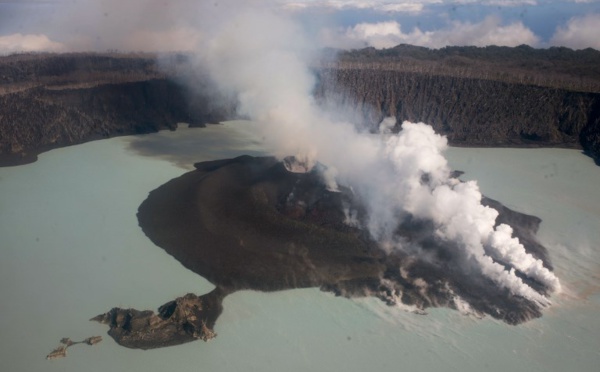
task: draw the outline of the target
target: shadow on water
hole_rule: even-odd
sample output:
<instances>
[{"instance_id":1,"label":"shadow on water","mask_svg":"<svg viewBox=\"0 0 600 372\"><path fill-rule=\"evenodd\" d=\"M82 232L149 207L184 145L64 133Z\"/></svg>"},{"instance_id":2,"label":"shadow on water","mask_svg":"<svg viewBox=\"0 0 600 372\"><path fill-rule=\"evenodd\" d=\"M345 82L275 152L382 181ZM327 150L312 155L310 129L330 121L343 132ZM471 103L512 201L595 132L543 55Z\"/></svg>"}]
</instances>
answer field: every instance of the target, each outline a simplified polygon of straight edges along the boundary
<instances>
[{"instance_id":1,"label":"shadow on water","mask_svg":"<svg viewBox=\"0 0 600 372\"><path fill-rule=\"evenodd\" d=\"M180 124L176 131L163 131L150 135L143 135L127 137L129 150L139 155L148 157L159 158L172 163L186 170L193 170L193 164L197 162L231 157L241 155L261 156L266 154L262 140L256 133L258 124L246 121L232 121L219 124L211 124L203 128L191 128L186 124Z\"/></svg>"}]
</instances>

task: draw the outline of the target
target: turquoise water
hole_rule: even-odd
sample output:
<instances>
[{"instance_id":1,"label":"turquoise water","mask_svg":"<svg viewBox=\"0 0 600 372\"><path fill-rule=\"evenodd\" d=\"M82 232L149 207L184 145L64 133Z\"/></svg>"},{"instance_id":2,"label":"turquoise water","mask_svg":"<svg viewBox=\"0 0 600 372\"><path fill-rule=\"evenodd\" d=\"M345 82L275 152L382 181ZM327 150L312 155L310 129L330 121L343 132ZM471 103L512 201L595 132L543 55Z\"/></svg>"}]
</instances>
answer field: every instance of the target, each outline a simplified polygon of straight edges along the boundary
<instances>
[{"instance_id":1,"label":"turquoise water","mask_svg":"<svg viewBox=\"0 0 600 372\"><path fill-rule=\"evenodd\" d=\"M88 319L115 306L151 309L187 292L206 293L213 285L189 271L149 241L137 226L136 209L149 191L185 172L192 162L249 153L257 156L263 150L251 124L240 122L200 129L187 129L144 136L114 138L44 153L36 163L14 168L0 168L0 370L13 371L161 371L168 369L214 371L399 371L484 371L596 371L600 361L600 297L597 290L600 286L600 201L596 191L600 181L600 169L577 151L554 149L449 149L448 156L453 167L467 172L463 179L477 178L484 193L518 210L542 217L541 239L549 248L564 289L543 318L515 328L490 319L474 319L446 309L434 309L425 317L386 306L374 299L344 300L312 288L274 293L240 292L225 298L223 313L216 326L218 337L207 344L201 341L159 350L143 351L122 348L105 335L107 328ZM79 345L69 349L68 358L50 361L44 359L63 336L78 340L94 335L104 335L104 341L94 346Z\"/></svg>"}]
</instances>

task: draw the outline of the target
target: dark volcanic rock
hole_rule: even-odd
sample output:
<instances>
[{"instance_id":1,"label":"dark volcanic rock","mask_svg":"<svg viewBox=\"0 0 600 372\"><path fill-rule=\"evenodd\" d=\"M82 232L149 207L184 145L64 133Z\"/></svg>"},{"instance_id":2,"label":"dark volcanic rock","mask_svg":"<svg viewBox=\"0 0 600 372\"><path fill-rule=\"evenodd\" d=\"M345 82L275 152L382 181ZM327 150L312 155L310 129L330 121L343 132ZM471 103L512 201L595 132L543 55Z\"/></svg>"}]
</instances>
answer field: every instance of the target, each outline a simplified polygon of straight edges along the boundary
<instances>
[{"instance_id":1,"label":"dark volcanic rock","mask_svg":"<svg viewBox=\"0 0 600 372\"><path fill-rule=\"evenodd\" d=\"M108 84L86 88L68 88L56 90L39 87L8 95L0 95L0 161L0 165L10 165L34 161L39 153L49 149L80 143L92 140L123 135L149 133L164 129L174 130L180 122L195 123L218 122L226 117L209 111L192 110L182 87L175 83L164 79L154 79L145 81Z\"/></svg>"},{"instance_id":2,"label":"dark volcanic rock","mask_svg":"<svg viewBox=\"0 0 600 372\"><path fill-rule=\"evenodd\" d=\"M562 47L536 49L523 45L514 48L493 46L480 47L447 47L437 50L407 45L399 45L393 48L378 50L371 48L336 53L334 61L316 71L320 79L315 91L321 101L342 105L353 113L352 117L372 127L378 124L384 116L394 116L400 125L405 119L414 122L421 121L433 126L436 132L447 135L451 145L468 146L541 146L582 148L598 162L600 158L600 51L592 49L574 50Z\"/></svg>"},{"instance_id":3,"label":"dark volcanic rock","mask_svg":"<svg viewBox=\"0 0 600 372\"><path fill-rule=\"evenodd\" d=\"M364 218L364 209L349 189L340 186L340 192L327 191L319 172L293 173L273 158L255 158L244 156L235 159L198 163L195 170L170 181L152 192L139 208L138 220L145 234L155 243L191 270L203 276L217 286L218 300L212 301L219 310L208 314L196 314L196 320L205 319L210 329L220 312L220 301L225 294L245 289L272 291L296 288L317 287L344 297L374 296L391 305L403 303L421 311L429 307L463 308L467 302L473 313L479 315L487 314L511 324L517 324L542 315L540 305L501 288L471 265L466 265L464 256L448 242L437 239L432 222L408 218L400 223L396 233L407 242L405 249L386 252L363 231L346 223L343 208L349 206L356 211L358 220ZM111 326L110 335L126 347L153 348L190 341L195 338L184 324L196 324L191 329L198 331L198 325L182 315L172 317L171 313L189 314L178 301L162 306L159 315L148 312L114 309L100 318ZM500 216L498 221L512 225L528 251L550 266L545 248L534 237L541 220L508 209L489 198L484 202L498 209ZM548 290L542 284L517 272L530 286L545 295Z\"/></svg>"},{"instance_id":4,"label":"dark volcanic rock","mask_svg":"<svg viewBox=\"0 0 600 372\"><path fill-rule=\"evenodd\" d=\"M234 107L216 103L217 99L208 90L189 92L190 87L177 83L177 76L168 76L158 66L154 56L133 57L86 54L35 56L12 56L0 58L0 166L17 165L35 161L38 154L51 149L114 136L149 133L164 129L176 129L178 123L184 122L196 126L218 122L233 116Z\"/></svg>"},{"instance_id":5,"label":"dark volcanic rock","mask_svg":"<svg viewBox=\"0 0 600 372\"><path fill-rule=\"evenodd\" d=\"M188 294L162 305L158 310L158 315L151 311L140 311L133 309L112 308L109 312L97 316L91 319L110 326L109 335L115 339L120 345L131 348L147 349L177 345L199 339L208 341L217 335L211 330L222 310L222 300L225 294L219 289L199 297L193 294Z\"/></svg>"},{"instance_id":6,"label":"dark volcanic rock","mask_svg":"<svg viewBox=\"0 0 600 372\"><path fill-rule=\"evenodd\" d=\"M524 46L514 48L498 47L455 47L436 50L403 45L378 52L371 48L339 54L335 63L324 63L316 67L318 82L314 93L321 104L334 103L349 109L349 116L361 125L376 126L384 116L395 116L400 124L404 120L431 124L438 133L447 135L452 146L548 146L582 148L599 162L600 153L600 52L591 49L575 51L564 48L534 49ZM13 165L34 161L37 154L50 149L118 135L156 132L161 129L173 129L179 121L197 126L235 117L235 103L232 98L217 97L209 76L198 72L198 66L190 66L187 56L178 54L158 60L155 55L101 54L41 55L0 56L0 165Z\"/></svg>"},{"instance_id":7,"label":"dark volcanic rock","mask_svg":"<svg viewBox=\"0 0 600 372\"><path fill-rule=\"evenodd\" d=\"M217 285L230 291L244 289L258 289L267 291L318 286L327 282L336 282L345 277L349 279L376 274L381 270L377 252L373 253L374 245L360 238L358 232L350 233L287 217L278 210L302 175L289 172L273 158L255 158L246 156L230 160L200 163L196 165L198 169L169 182L153 192L139 208L138 217L140 225L148 237L187 267ZM324 188L316 179L311 179L313 186Z\"/></svg>"},{"instance_id":8,"label":"dark volcanic rock","mask_svg":"<svg viewBox=\"0 0 600 372\"><path fill-rule=\"evenodd\" d=\"M595 115L590 116L588 124L579 134L581 144L585 152L595 160L596 164L600 165L600 102L596 102L594 109Z\"/></svg>"},{"instance_id":9,"label":"dark volcanic rock","mask_svg":"<svg viewBox=\"0 0 600 372\"><path fill-rule=\"evenodd\" d=\"M591 132L597 135L600 131L600 93L581 92L500 81L453 76L433 75L393 70L365 69L339 69L324 69L318 73L320 78L316 93L320 100L344 106L361 122L374 129L387 116L395 117L399 125L405 120L430 124L436 132L447 136L451 145L491 147L530 146L536 147L547 146L578 148L582 146L592 154L596 154L597 137L585 134Z\"/></svg>"},{"instance_id":10,"label":"dark volcanic rock","mask_svg":"<svg viewBox=\"0 0 600 372\"><path fill-rule=\"evenodd\" d=\"M97 344L102 341L102 336L92 336L87 338L82 341L73 341L67 337L61 339L59 343L63 344L56 348L47 355L46 359L51 360L56 359L63 358L67 356L67 349L75 345L80 344L86 344L91 346Z\"/></svg>"}]
</instances>

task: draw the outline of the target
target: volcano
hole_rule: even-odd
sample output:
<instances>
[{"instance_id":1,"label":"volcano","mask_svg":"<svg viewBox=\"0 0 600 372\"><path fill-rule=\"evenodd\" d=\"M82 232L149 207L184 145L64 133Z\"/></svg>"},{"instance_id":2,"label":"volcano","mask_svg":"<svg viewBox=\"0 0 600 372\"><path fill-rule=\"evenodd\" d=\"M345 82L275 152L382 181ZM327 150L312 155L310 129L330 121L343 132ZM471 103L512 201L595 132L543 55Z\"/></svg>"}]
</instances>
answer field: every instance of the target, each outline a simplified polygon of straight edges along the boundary
<instances>
[{"instance_id":1,"label":"volcano","mask_svg":"<svg viewBox=\"0 0 600 372\"><path fill-rule=\"evenodd\" d=\"M401 305L421 314L429 307L447 307L481 317L487 315L514 325L542 316L543 305L513 293L491 280L475 267L467 264L470 259L452 242L442 240L435 232L435 223L408 215L398 221L395 234L401 248L390 250L372 238L364 227L369 215L359 196L342 184L335 190L329 189L323 175L324 165L318 164L308 171L300 173L292 160L279 161L275 158L242 156L232 159L196 163L194 170L170 181L151 192L138 209L139 224L149 239L191 270L213 283L217 289L202 296L189 294L161 306L157 312L115 308L93 319L110 325L109 334L124 347L147 349L178 344L199 339L207 340L215 336L212 329L223 309L221 304L224 297L239 290L275 291L288 289L316 287L346 298L374 296L391 305ZM552 268L546 249L537 241L535 236L541 220L509 209L493 199L484 198L482 202L500 212L496 222L510 225L528 253L541 260L548 269ZM528 285L542 295L548 295L550 288L501 261L507 270L513 270Z\"/></svg>"}]
</instances>

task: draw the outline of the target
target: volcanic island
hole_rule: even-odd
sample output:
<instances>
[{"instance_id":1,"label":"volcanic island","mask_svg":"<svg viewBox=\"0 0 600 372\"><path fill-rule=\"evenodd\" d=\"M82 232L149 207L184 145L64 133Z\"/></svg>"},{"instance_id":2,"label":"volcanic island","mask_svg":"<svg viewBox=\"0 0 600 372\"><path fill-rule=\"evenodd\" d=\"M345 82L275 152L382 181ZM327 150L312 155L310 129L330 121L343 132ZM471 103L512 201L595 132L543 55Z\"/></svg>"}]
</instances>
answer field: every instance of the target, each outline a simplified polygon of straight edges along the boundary
<instances>
[{"instance_id":1,"label":"volcanic island","mask_svg":"<svg viewBox=\"0 0 600 372\"><path fill-rule=\"evenodd\" d=\"M431 307L446 307L463 311L466 305L475 316L488 315L514 325L542 316L543 305L512 293L475 269L465 269L464 254L436 236L434 222L408 217L399 223L395 233L411 246L421 247L419 255L409 249L384 250L361 226L366 217L366 209L351 188L340 186L335 192L328 189L318 166L304 173L291 171L289 158L280 161L273 157L242 156L237 158L197 163L194 170L172 180L152 191L138 209L139 225L150 240L171 255L187 268L207 279L217 287L212 292L199 296L191 293L160 306L158 311L114 308L92 319L110 326L109 334L120 345L130 348L149 349L175 345L200 339L207 341L216 336L212 329L223 310L222 301L226 296L239 290L275 291L298 288L316 287L346 298L373 296L390 305L404 304L419 312ZM484 197L482 203L500 212L496 222L510 225L528 253L543 262L545 267L552 270L547 251L535 238L541 219L511 210L494 200ZM550 293L549 287L502 262L507 270L512 269L529 286L542 295ZM347 208L354 211L359 224L348 224Z\"/></svg>"}]
</instances>

